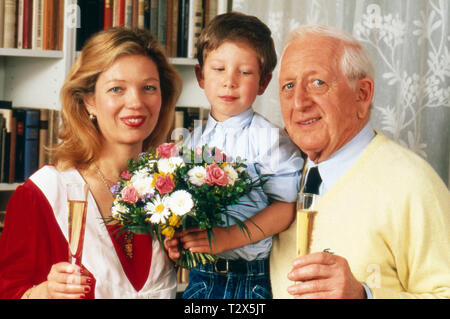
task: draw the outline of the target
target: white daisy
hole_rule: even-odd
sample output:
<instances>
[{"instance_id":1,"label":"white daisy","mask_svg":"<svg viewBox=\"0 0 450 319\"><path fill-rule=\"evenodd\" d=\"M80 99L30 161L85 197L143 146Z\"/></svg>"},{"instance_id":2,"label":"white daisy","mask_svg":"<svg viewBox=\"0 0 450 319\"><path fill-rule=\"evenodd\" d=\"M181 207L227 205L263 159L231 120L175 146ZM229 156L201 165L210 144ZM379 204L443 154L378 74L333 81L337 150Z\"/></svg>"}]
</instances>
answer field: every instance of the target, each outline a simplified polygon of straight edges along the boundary
<instances>
[{"instance_id":1,"label":"white daisy","mask_svg":"<svg viewBox=\"0 0 450 319\"><path fill-rule=\"evenodd\" d=\"M168 208L168 197L164 197L161 199L160 195L155 195L157 196L150 202L145 205L144 209L150 216L151 214L150 220L152 223L157 224L164 224L170 215L170 212Z\"/></svg>"},{"instance_id":2,"label":"white daisy","mask_svg":"<svg viewBox=\"0 0 450 319\"><path fill-rule=\"evenodd\" d=\"M205 167L201 166L195 166L186 173L188 174L190 183L199 186L203 185L205 183L206 175L206 171Z\"/></svg>"},{"instance_id":3,"label":"white daisy","mask_svg":"<svg viewBox=\"0 0 450 319\"><path fill-rule=\"evenodd\" d=\"M188 192L184 190L179 190L172 193L169 198L168 204L171 211L175 214L179 216L182 216L187 213L190 212L194 205L191 194Z\"/></svg>"}]
</instances>

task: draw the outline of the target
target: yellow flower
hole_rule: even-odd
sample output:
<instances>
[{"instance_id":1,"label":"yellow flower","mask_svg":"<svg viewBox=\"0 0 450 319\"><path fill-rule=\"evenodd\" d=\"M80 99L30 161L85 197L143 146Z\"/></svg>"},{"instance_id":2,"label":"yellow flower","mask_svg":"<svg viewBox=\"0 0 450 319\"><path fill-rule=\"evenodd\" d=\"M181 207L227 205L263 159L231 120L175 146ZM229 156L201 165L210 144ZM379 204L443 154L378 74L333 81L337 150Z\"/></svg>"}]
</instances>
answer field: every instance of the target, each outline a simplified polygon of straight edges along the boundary
<instances>
[{"instance_id":1,"label":"yellow flower","mask_svg":"<svg viewBox=\"0 0 450 319\"><path fill-rule=\"evenodd\" d=\"M169 225L175 227L179 227L183 224L182 223L180 219L177 215L173 214L172 214L169 219Z\"/></svg>"},{"instance_id":2,"label":"yellow flower","mask_svg":"<svg viewBox=\"0 0 450 319\"><path fill-rule=\"evenodd\" d=\"M169 226L170 227L165 227L162 231L161 233L165 236L169 237L173 237L175 232L174 228Z\"/></svg>"}]
</instances>

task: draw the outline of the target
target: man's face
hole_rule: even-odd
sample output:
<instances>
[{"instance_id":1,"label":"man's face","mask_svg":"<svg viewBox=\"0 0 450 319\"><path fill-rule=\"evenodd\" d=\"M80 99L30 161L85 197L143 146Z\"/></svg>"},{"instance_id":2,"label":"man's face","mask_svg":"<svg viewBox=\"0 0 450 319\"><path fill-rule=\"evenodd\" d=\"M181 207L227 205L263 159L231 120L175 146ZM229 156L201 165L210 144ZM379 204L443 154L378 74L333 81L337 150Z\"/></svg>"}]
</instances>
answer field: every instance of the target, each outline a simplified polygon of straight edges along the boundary
<instances>
[{"instance_id":1,"label":"man's face","mask_svg":"<svg viewBox=\"0 0 450 319\"><path fill-rule=\"evenodd\" d=\"M346 143L360 131L369 118L362 120L358 100L359 83L356 87L356 91L352 88L340 68L339 61L342 50L341 44L337 41L330 38L310 35L293 41L285 50L282 60L279 79L281 108L286 129L294 143L314 161L319 162L326 159Z\"/></svg>"}]
</instances>

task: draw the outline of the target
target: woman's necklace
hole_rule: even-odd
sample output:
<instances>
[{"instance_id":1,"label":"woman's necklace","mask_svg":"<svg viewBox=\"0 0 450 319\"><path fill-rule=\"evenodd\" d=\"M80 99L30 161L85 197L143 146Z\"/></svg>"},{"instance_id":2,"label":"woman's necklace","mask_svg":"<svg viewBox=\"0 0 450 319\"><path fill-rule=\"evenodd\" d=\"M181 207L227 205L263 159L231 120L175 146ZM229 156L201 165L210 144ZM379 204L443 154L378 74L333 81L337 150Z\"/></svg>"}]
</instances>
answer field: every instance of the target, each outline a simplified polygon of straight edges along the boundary
<instances>
[{"instance_id":1,"label":"woman's necklace","mask_svg":"<svg viewBox=\"0 0 450 319\"><path fill-rule=\"evenodd\" d=\"M128 231L125 235L125 242L122 248L123 248L124 251L126 256L130 259L133 257L133 233ZM99 168L96 163L94 163L95 169L97 174L100 178L103 184L111 195L112 196L110 189L115 183L106 178Z\"/></svg>"}]
</instances>

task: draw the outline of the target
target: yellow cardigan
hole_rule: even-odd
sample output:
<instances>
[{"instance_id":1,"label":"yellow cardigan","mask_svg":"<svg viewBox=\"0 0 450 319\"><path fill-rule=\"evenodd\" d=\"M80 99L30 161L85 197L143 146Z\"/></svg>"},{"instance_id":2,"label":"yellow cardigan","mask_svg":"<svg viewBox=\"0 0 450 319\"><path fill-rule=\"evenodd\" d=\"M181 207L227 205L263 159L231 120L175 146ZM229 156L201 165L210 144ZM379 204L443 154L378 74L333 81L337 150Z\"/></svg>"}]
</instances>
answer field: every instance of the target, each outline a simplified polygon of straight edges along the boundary
<instances>
[{"instance_id":1,"label":"yellow cardigan","mask_svg":"<svg viewBox=\"0 0 450 319\"><path fill-rule=\"evenodd\" d=\"M357 161L332 189L321 198L313 230L311 252L318 252L327 249L347 259L353 273L360 282L365 283L371 288L374 298L450 298L450 192L432 168L420 157L378 133ZM296 256L296 221L289 228L274 239L270 262L272 287L274 298L292 298L285 289L294 283L286 278Z\"/></svg>"}]
</instances>

